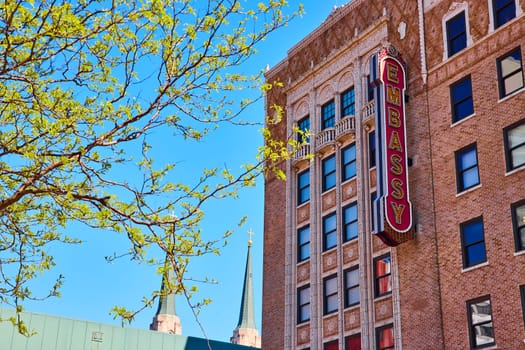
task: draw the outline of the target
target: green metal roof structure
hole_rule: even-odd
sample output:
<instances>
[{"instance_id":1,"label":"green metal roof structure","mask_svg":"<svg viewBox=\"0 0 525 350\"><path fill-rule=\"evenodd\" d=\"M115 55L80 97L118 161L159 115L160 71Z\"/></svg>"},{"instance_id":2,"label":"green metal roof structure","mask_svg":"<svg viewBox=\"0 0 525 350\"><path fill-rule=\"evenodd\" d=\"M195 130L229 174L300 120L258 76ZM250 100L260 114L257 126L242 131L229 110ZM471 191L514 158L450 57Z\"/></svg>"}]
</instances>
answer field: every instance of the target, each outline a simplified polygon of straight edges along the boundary
<instances>
[{"instance_id":1,"label":"green metal roof structure","mask_svg":"<svg viewBox=\"0 0 525 350\"><path fill-rule=\"evenodd\" d=\"M173 268L170 266L169 262L168 257L166 257L165 266L168 267L168 271L167 275L163 277L161 287L161 294L157 311L155 315L176 315L175 291L172 291L165 295L166 289L166 285L169 283L165 280L174 281L175 279Z\"/></svg>"},{"instance_id":2,"label":"green metal roof structure","mask_svg":"<svg viewBox=\"0 0 525 350\"><path fill-rule=\"evenodd\" d=\"M242 295L242 299L238 323L236 328L241 328L256 329L255 320L254 310L253 281L252 273L251 252L251 248L252 242L251 239L248 243L248 249L245 272L244 279L244 283Z\"/></svg>"},{"instance_id":3,"label":"green metal roof structure","mask_svg":"<svg viewBox=\"0 0 525 350\"><path fill-rule=\"evenodd\" d=\"M133 328L124 328L118 326L37 313L23 312L22 317L29 330L37 330L37 334L30 337L26 337L18 333L17 329L9 322L0 322L0 349L5 350L211 350L247 350L255 348L222 342L193 337L189 337ZM0 318L4 320L15 315L14 310L0 308Z\"/></svg>"}]
</instances>

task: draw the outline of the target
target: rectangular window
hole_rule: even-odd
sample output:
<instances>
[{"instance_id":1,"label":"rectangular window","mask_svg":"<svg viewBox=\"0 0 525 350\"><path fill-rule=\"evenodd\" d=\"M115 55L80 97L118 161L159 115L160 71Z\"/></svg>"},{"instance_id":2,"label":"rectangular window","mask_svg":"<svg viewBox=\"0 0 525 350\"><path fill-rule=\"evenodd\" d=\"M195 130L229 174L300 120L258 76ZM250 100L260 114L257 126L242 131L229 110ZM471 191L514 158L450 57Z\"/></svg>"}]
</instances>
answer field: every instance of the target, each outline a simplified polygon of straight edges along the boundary
<instances>
[{"instance_id":1,"label":"rectangular window","mask_svg":"<svg viewBox=\"0 0 525 350\"><path fill-rule=\"evenodd\" d=\"M374 281L375 297L379 297L385 295L390 294L392 289L391 278L391 258L389 253L385 255L381 256L374 259Z\"/></svg>"},{"instance_id":2,"label":"rectangular window","mask_svg":"<svg viewBox=\"0 0 525 350\"><path fill-rule=\"evenodd\" d=\"M354 334L356 335L352 335L345 338L345 350L361 350L361 341L360 334Z\"/></svg>"},{"instance_id":3,"label":"rectangular window","mask_svg":"<svg viewBox=\"0 0 525 350\"><path fill-rule=\"evenodd\" d=\"M521 285L520 287L521 305L521 313L523 317L523 325L525 328L525 285Z\"/></svg>"},{"instance_id":4,"label":"rectangular window","mask_svg":"<svg viewBox=\"0 0 525 350\"><path fill-rule=\"evenodd\" d=\"M493 327L490 296L486 296L472 301L467 302L467 306L469 329L470 347L476 349L494 345L495 341Z\"/></svg>"},{"instance_id":5,"label":"rectangular window","mask_svg":"<svg viewBox=\"0 0 525 350\"><path fill-rule=\"evenodd\" d=\"M354 202L343 208L343 241L348 241L357 238L358 234L358 227L357 206L357 202Z\"/></svg>"},{"instance_id":6,"label":"rectangular window","mask_svg":"<svg viewBox=\"0 0 525 350\"><path fill-rule=\"evenodd\" d=\"M304 261L310 257L310 227L308 226L304 226L298 230L298 262Z\"/></svg>"},{"instance_id":7,"label":"rectangular window","mask_svg":"<svg viewBox=\"0 0 525 350\"><path fill-rule=\"evenodd\" d=\"M343 117L351 115L355 115L355 97L354 88L352 87L341 94L341 116Z\"/></svg>"},{"instance_id":8,"label":"rectangular window","mask_svg":"<svg viewBox=\"0 0 525 350\"><path fill-rule=\"evenodd\" d=\"M387 325L376 329L376 348L379 350L395 349L394 348L393 325Z\"/></svg>"},{"instance_id":9,"label":"rectangular window","mask_svg":"<svg viewBox=\"0 0 525 350\"><path fill-rule=\"evenodd\" d=\"M516 11L515 0L493 0L493 4L494 26L496 30L498 28L512 19L516 17Z\"/></svg>"},{"instance_id":10,"label":"rectangular window","mask_svg":"<svg viewBox=\"0 0 525 350\"><path fill-rule=\"evenodd\" d=\"M472 91L471 78L472 77L468 76L450 86L451 107L452 111L452 119L453 123L461 120L473 114L474 113Z\"/></svg>"},{"instance_id":11,"label":"rectangular window","mask_svg":"<svg viewBox=\"0 0 525 350\"><path fill-rule=\"evenodd\" d=\"M297 127L300 131L297 136L297 139L299 143L307 143L309 142L309 138L308 134L310 131L310 119L308 115L297 122Z\"/></svg>"},{"instance_id":12,"label":"rectangular window","mask_svg":"<svg viewBox=\"0 0 525 350\"><path fill-rule=\"evenodd\" d=\"M355 266L344 272L344 282L345 296L344 294L345 300L345 307L353 306L354 305L359 304L360 300L359 279L359 267Z\"/></svg>"},{"instance_id":13,"label":"rectangular window","mask_svg":"<svg viewBox=\"0 0 525 350\"><path fill-rule=\"evenodd\" d=\"M323 218L323 250L325 251L334 247L337 245L337 232L336 213L333 213Z\"/></svg>"},{"instance_id":14,"label":"rectangular window","mask_svg":"<svg viewBox=\"0 0 525 350\"><path fill-rule=\"evenodd\" d=\"M373 101L374 99L374 86L373 84L371 75L367 75L367 102Z\"/></svg>"},{"instance_id":15,"label":"rectangular window","mask_svg":"<svg viewBox=\"0 0 525 350\"><path fill-rule=\"evenodd\" d=\"M448 58L459 52L465 48L467 44L466 25L465 12L463 11L451 19L446 22L447 44L448 54Z\"/></svg>"},{"instance_id":16,"label":"rectangular window","mask_svg":"<svg viewBox=\"0 0 525 350\"><path fill-rule=\"evenodd\" d=\"M525 250L525 200L520 201L520 202L512 204L511 209L512 213L513 227L515 242L516 251L521 251Z\"/></svg>"},{"instance_id":17,"label":"rectangular window","mask_svg":"<svg viewBox=\"0 0 525 350\"><path fill-rule=\"evenodd\" d=\"M485 262L487 259L484 238L483 222L482 217L479 217L464 223L460 224L463 261L463 267L465 268Z\"/></svg>"},{"instance_id":18,"label":"rectangular window","mask_svg":"<svg viewBox=\"0 0 525 350\"><path fill-rule=\"evenodd\" d=\"M308 285L298 289L297 296L297 322L300 323L305 322L310 320L310 286Z\"/></svg>"},{"instance_id":19,"label":"rectangular window","mask_svg":"<svg viewBox=\"0 0 525 350\"><path fill-rule=\"evenodd\" d=\"M342 180L343 182L356 176L356 147L354 142L353 144L349 145L342 149L341 153L342 155Z\"/></svg>"},{"instance_id":20,"label":"rectangular window","mask_svg":"<svg viewBox=\"0 0 525 350\"><path fill-rule=\"evenodd\" d=\"M308 169L298 174L298 178L297 199L298 205L302 204L310 200L310 174Z\"/></svg>"},{"instance_id":21,"label":"rectangular window","mask_svg":"<svg viewBox=\"0 0 525 350\"><path fill-rule=\"evenodd\" d=\"M375 191L370 194L370 198L371 202L370 201L371 209L370 207L371 217L371 226L375 233L374 220L375 222L375 207L376 209L375 203L374 203L377 198L377 194Z\"/></svg>"},{"instance_id":22,"label":"rectangular window","mask_svg":"<svg viewBox=\"0 0 525 350\"><path fill-rule=\"evenodd\" d=\"M335 187L336 183L336 161L335 154L334 154L322 160L322 188L323 192Z\"/></svg>"},{"instance_id":23,"label":"rectangular window","mask_svg":"<svg viewBox=\"0 0 525 350\"><path fill-rule=\"evenodd\" d=\"M333 100L332 100L321 107L321 129L323 130L327 128L331 128L334 127L335 123L335 105Z\"/></svg>"},{"instance_id":24,"label":"rectangular window","mask_svg":"<svg viewBox=\"0 0 525 350\"><path fill-rule=\"evenodd\" d=\"M337 275L333 275L324 279L323 284L324 313L325 315L333 312L337 311L338 307L338 297L337 288L338 290L337 281Z\"/></svg>"},{"instance_id":25,"label":"rectangular window","mask_svg":"<svg viewBox=\"0 0 525 350\"><path fill-rule=\"evenodd\" d=\"M506 164L507 171L513 170L525 165L525 119L519 122L508 127L504 129L504 140L505 144Z\"/></svg>"},{"instance_id":26,"label":"rectangular window","mask_svg":"<svg viewBox=\"0 0 525 350\"><path fill-rule=\"evenodd\" d=\"M457 192L459 193L477 185L480 183L479 176L478 168L477 149L476 144L473 144L461 150L456 152L455 156L456 166Z\"/></svg>"},{"instance_id":27,"label":"rectangular window","mask_svg":"<svg viewBox=\"0 0 525 350\"><path fill-rule=\"evenodd\" d=\"M521 53L520 46L512 51L497 59L498 78L500 99L520 89L524 86Z\"/></svg>"},{"instance_id":28,"label":"rectangular window","mask_svg":"<svg viewBox=\"0 0 525 350\"><path fill-rule=\"evenodd\" d=\"M338 350L338 342L339 341L335 340L324 344L323 350Z\"/></svg>"},{"instance_id":29,"label":"rectangular window","mask_svg":"<svg viewBox=\"0 0 525 350\"><path fill-rule=\"evenodd\" d=\"M369 167L372 168L376 166L376 148L375 131L371 131L368 138L369 144Z\"/></svg>"}]
</instances>

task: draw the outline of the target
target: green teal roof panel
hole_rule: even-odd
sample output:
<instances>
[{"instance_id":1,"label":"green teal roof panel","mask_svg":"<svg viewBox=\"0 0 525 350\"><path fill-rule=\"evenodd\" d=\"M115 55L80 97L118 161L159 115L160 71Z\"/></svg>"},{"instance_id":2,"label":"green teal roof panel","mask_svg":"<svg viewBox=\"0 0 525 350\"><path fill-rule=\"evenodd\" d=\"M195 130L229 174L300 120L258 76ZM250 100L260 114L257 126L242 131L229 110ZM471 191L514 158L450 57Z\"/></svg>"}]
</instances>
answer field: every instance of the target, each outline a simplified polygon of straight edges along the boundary
<instances>
[{"instance_id":1,"label":"green teal roof panel","mask_svg":"<svg viewBox=\"0 0 525 350\"><path fill-rule=\"evenodd\" d=\"M250 350L255 348L210 340L210 348L206 339L169 334L134 328L124 328L118 326L37 313L24 312L22 318L30 330L37 330L37 334L30 337L21 336L10 322L0 322L0 337L2 349L11 350L202 350L232 350ZM5 319L14 315L14 311L10 309L0 308L0 318Z\"/></svg>"}]
</instances>

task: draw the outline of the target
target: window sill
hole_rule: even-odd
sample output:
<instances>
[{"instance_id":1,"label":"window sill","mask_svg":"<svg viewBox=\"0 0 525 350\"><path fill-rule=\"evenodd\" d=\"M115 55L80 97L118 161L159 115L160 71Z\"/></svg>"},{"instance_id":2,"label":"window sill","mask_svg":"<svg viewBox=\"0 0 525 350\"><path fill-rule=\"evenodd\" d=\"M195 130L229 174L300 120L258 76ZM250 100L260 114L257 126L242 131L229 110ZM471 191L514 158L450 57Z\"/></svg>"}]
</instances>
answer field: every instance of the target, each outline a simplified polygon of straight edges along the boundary
<instances>
[{"instance_id":1,"label":"window sill","mask_svg":"<svg viewBox=\"0 0 525 350\"><path fill-rule=\"evenodd\" d=\"M465 268L462 268L461 272L464 273L481 268L489 265L489 263L487 260L486 262L480 263L476 265Z\"/></svg>"},{"instance_id":2,"label":"window sill","mask_svg":"<svg viewBox=\"0 0 525 350\"><path fill-rule=\"evenodd\" d=\"M520 250L522 251L514 252L513 256L514 255L516 257L518 256L525 255L525 250Z\"/></svg>"},{"instance_id":3,"label":"window sill","mask_svg":"<svg viewBox=\"0 0 525 350\"><path fill-rule=\"evenodd\" d=\"M302 203L297 205L297 209L301 209L300 208L307 205L308 203L309 205L310 200L309 200L307 201L306 201Z\"/></svg>"},{"instance_id":4,"label":"window sill","mask_svg":"<svg viewBox=\"0 0 525 350\"><path fill-rule=\"evenodd\" d=\"M505 176L509 176L519 172L525 170L525 164L522 165L516 168L506 172L505 175Z\"/></svg>"},{"instance_id":5,"label":"window sill","mask_svg":"<svg viewBox=\"0 0 525 350\"><path fill-rule=\"evenodd\" d=\"M298 268L299 266L304 264L310 261L310 257L308 258L306 258L300 261L298 261L296 265L297 265Z\"/></svg>"},{"instance_id":6,"label":"window sill","mask_svg":"<svg viewBox=\"0 0 525 350\"><path fill-rule=\"evenodd\" d=\"M482 187L481 183L479 184L474 186L462 191L462 192L456 194L456 198L457 198L467 193L469 193L476 190L477 189Z\"/></svg>"},{"instance_id":7,"label":"window sill","mask_svg":"<svg viewBox=\"0 0 525 350\"><path fill-rule=\"evenodd\" d=\"M337 315L338 310L334 310L327 313L324 313L322 317L324 318L322 319L328 318L332 316Z\"/></svg>"},{"instance_id":8,"label":"window sill","mask_svg":"<svg viewBox=\"0 0 525 350\"><path fill-rule=\"evenodd\" d=\"M351 311L357 309L359 309L360 305L360 303L356 303L356 304L351 305L344 308L345 313L347 311Z\"/></svg>"},{"instance_id":9,"label":"window sill","mask_svg":"<svg viewBox=\"0 0 525 350\"><path fill-rule=\"evenodd\" d=\"M392 297L392 293L391 290L388 294L384 294L380 296L374 297L374 302L382 301L384 300Z\"/></svg>"},{"instance_id":10,"label":"window sill","mask_svg":"<svg viewBox=\"0 0 525 350\"><path fill-rule=\"evenodd\" d=\"M476 113L473 113L467 116L462 119L452 123L450 127L452 127L451 128L459 125L472 118L476 116Z\"/></svg>"},{"instance_id":11,"label":"window sill","mask_svg":"<svg viewBox=\"0 0 525 350\"><path fill-rule=\"evenodd\" d=\"M500 103L504 102L521 93L524 91L525 91L525 86L524 86L519 89L511 93L510 94L503 97L498 100L498 103Z\"/></svg>"}]
</instances>

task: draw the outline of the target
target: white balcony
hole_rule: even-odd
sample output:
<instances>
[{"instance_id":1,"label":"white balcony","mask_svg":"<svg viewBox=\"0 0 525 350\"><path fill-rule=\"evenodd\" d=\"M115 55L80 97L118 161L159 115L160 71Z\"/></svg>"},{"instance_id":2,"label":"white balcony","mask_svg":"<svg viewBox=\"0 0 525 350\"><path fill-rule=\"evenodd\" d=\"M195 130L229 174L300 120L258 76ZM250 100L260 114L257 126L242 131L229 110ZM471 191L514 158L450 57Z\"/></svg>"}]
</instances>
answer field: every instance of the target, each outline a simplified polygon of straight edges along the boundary
<instances>
[{"instance_id":1,"label":"white balcony","mask_svg":"<svg viewBox=\"0 0 525 350\"><path fill-rule=\"evenodd\" d=\"M316 151L321 152L327 147L333 145L335 142L335 128L326 128L316 135L315 139Z\"/></svg>"},{"instance_id":2,"label":"white balcony","mask_svg":"<svg viewBox=\"0 0 525 350\"><path fill-rule=\"evenodd\" d=\"M351 135L355 135L355 116L353 115L348 115L343 118L336 123L335 128L335 136L337 140L343 140L350 137Z\"/></svg>"}]
</instances>

